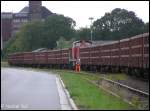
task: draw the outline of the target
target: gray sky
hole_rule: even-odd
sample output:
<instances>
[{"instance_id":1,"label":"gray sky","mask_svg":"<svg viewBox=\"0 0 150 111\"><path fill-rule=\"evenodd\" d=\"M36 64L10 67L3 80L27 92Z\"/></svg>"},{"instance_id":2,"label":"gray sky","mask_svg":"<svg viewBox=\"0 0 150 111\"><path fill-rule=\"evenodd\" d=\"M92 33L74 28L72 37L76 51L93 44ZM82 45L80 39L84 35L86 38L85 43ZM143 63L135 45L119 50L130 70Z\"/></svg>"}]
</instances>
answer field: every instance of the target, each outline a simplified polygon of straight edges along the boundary
<instances>
[{"instance_id":1,"label":"gray sky","mask_svg":"<svg viewBox=\"0 0 150 111\"><path fill-rule=\"evenodd\" d=\"M89 17L94 17L94 20L96 20L101 17L107 12L111 12L113 9L117 8L126 9L130 11L134 11L137 16L137 17L141 18L144 22L149 22L149 1L42 1L42 5L44 6L54 13L62 14L65 16L66 16L70 17L76 21L76 29L80 27L90 27L88 26L92 23L91 22L89 19ZM1 11L4 12L19 12L23 7L28 6L28 1L1 1Z\"/></svg>"}]
</instances>

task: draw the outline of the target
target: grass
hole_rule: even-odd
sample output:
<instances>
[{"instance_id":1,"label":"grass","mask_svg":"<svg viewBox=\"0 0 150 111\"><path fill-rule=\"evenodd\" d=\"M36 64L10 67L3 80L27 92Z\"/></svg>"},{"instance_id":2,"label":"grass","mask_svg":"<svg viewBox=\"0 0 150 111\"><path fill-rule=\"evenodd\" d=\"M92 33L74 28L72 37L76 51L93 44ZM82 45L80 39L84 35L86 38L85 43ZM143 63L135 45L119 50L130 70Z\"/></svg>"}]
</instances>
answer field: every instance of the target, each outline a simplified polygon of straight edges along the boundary
<instances>
[{"instance_id":1,"label":"grass","mask_svg":"<svg viewBox=\"0 0 150 111\"><path fill-rule=\"evenodd\" d=\"M1 67L9 67L9 66L8 62L4 61L1 61Z\"/></svg>"},{"instance_id":2,"label":"grass","mask_svg":"<svg viewBox=\"0 0 150 111\"><path fill-rule=\"evenodd\" d=\"M104 77L108 79L116 81L121 80L127 80L128 79L128 75L127 75L124 73L114 73L116 74L112 73L104 74L96 73L92 74L94 73L83 71L82 70L79 74L85 75L83 76L86 77L92 80L97 80L101 77Z\"/></svg>"},{"instance_id":3,"label":"grass","mask_svg":"<svg viewBox=\"0 0 150 111\"><path fill-rule=\"evenodd\" d=\"M70 94L70 95L73 99L77 105L79 109L87 110L88 109L92 110L90 109L109 110L129 110L136 109L130 105L122 100L111 95L107 93L101 89L90 83L86 80L82 78L85 77L90 78L95 80L95 79L94 75L93 77L89 75L85 75L78 73L63 71L57 71L57 73L59 73L67 88Z\"/></svg>"},{"instance_id":4,"label":"grass","mask_svg":"<svg viewBox=\"0 0 150 111\"><path fill-rule=\"evenodd\" d=\"M104 76L109 79L117 81L115 80L127 80L128 78L129 77L125 74L121 73L116 73L118 74L109 74Z\"/></svg>"}]
</instances>

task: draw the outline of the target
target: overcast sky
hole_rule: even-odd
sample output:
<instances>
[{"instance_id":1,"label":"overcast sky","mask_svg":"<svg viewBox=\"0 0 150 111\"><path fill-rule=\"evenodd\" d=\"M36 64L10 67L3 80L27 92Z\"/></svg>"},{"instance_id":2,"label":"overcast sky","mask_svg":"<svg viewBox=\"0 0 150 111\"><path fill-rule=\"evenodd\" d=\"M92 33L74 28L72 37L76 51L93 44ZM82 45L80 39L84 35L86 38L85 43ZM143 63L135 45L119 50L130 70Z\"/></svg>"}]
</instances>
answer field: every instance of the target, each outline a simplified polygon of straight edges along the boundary
<instances>
[{"instance_id":1,"label":"overcast sky","mask_svg":"<svg viewBox=\"0 0 150 111\"><path fill-rule=\"evenodd\" d=\"M65 16L66 16L70 17L76 21L76 28L89 26L91 24L91 20L90 22L89 17L93 17L95 21L96 20L101 17L107 12L111 12L113 9L117 8L126 9L130 11L134 11L137 16L138 17L142 19L145 23L148 22L149 22L149 1L42 1L42 5L44 6L54 13L62 14ZM23 7L28 6L28 1L1 1L1 12L19 12Z\"/></svg>"}]
</instances>

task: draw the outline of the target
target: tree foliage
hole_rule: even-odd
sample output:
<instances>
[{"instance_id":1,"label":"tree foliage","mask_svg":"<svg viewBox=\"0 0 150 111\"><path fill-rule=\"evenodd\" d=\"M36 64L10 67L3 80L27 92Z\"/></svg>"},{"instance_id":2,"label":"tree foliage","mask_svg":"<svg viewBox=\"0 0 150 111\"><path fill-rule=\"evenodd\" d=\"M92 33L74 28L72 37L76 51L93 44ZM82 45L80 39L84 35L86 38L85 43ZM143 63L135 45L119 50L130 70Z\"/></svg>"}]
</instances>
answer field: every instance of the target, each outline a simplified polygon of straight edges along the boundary
<instances>
[{"instance_id":1,"label":"tree foliage","mask_svg":"<svg viewBox=\"0 0 150 111\"><path fill-rule=\"evenodd\" d=\"M67 41L64 37L60 37L58 41L57 40L57 45L56 49L58 49L71 48L72 47L72 43L76 40L73 38L71 40Z\"/></svg>"},{"instance_id":2,"label":"tree foliage","mask_svg":"<svg viewBox=\"0 0 150 111\"><path fill-rule=\"evenodd\" d=\"M105 15L99 19L96 20L93 24L94 33L94 37L98 40L115 40L129 37L134 35L139 34L143 32L142 27L144 26L144 22L139 18L136 16L134 12L125 10L126 9L115 8L117 9L112 10L112 12L110 13L105 13Z\"/></svg>"},{"instance_id":3,"label":"tree foliage","mask_svg":"<svg viewBox=\"0 0 150 111\"><path fill-rule=\"evenodd\" d=\"M90 40L90 35L91 37L90 33L91 34L90 30L91 32L90 28L80 28L78 31L77 29L78 39L83 40Z\"/></svg>"},{"instance_id":4,"label":"tree foliage","mask_svg":"<svg viewBox=\"0 0 150 111\"><path fill-rule=\"evenodd\" d=\"M52 15L54 16L49 16L44 23L44 28L45 32L44 34L46 41L50 41L50 43L46 44L47 46L47 48L51 48L51 49L55 47L56 47L56 41L59 40L60 37L64 37L66 40L70 40L70 39L75 37L75 31L74 27L76 24L74 20L68 17L64 17L63 15ZM48 45L52 44L51 45L51 46Z\"/></svg>"},{"instance_id":5,"label":"tree foliage","mask_svg":"<svg viewBox=\"0 0 150 111\"><path fill-rule=\"evenodd\" d=\"M143 32L149 32L149 22L148 22L144 24L143 28Z\"/></svg>"},{"instance_id":6,"label":"tree foliage","mask_svg":"<svg viewBox=\"0 0 150 111\"><path fill-rule=\"evenodd\" d=\"M31 51L42 47L52 49L56 47L56 41L62 36L67 40L69 40L75 36L75 31L74 27L75 25L75 21L72 19L68 17L66 17L62 15L51 15L53 16L49 16L45 21L36 21L30 22L22 26L20 30L16 35L16 36L11 39L4 49L4 53L8 53L26 51Z\"/></svg>"}]
</instances>

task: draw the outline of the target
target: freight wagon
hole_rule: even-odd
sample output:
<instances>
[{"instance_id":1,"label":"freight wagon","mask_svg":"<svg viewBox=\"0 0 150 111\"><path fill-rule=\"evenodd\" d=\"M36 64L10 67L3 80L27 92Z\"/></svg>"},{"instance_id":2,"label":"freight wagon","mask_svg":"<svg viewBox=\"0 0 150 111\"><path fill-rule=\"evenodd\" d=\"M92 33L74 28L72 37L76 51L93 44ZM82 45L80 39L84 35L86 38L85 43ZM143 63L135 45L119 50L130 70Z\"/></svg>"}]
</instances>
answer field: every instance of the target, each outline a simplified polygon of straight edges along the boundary
<instances>
[{"instance_id":1,"label":"freight wagon","mask_svg":"<svg viewBox=\"0 0 150 111\"><path fill-rule=\"evenodd\" d=\"M149 75L149 33L145 33L143 34L137 35L133 37L128 38L116 41L110 43L102 44L95 46L90 45L91 42L87 41L80 41L74 42L73 47L73 48L57 50L54 50L42 52L26 52L10 54L8 57L8 61L10 65L25 66L33 66L37 67L37 66L41 67L58 68L66 68L75 69L75 64L79 62L81 66L81 70L97 71L102 72L125 72L131 75L134 75L139 77L143 77L147 78Z\"/></svg>"}]
</instances>

